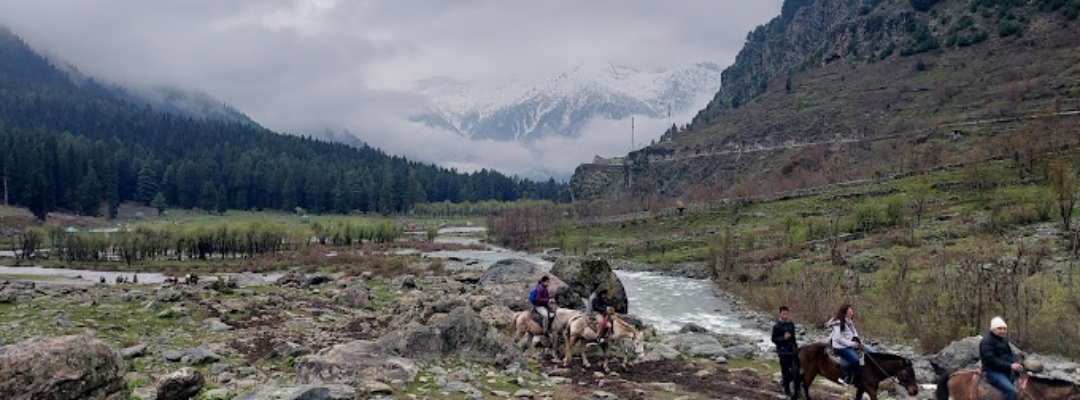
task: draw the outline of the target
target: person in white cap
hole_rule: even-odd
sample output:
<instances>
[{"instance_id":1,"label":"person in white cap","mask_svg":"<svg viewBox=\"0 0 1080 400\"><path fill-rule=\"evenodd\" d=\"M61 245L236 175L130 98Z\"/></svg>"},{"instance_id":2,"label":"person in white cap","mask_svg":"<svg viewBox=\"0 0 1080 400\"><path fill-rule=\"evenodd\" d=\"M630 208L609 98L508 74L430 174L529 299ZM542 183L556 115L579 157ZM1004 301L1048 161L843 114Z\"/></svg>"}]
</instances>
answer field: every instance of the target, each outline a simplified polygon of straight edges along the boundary
<instances>
[{"instance_id":1,"label":"person in white cap","mask_svg":"<svg viewBox=\"0 0 1080 400\"><path fill-rule=\"evenodd\" d=\"M1013 371L1018 372L1022 371L1022 366L1014 361L1014 355L1007 339L1008 330L1005 321L1000 317L994 317L990 324L990 332L981 341L979 345L979 353L982 364L982 369L988 382L1003 393L1005 400L1016 400L1015 389L1011 382L1011 375Z\"/></svg>"}]
</instances>

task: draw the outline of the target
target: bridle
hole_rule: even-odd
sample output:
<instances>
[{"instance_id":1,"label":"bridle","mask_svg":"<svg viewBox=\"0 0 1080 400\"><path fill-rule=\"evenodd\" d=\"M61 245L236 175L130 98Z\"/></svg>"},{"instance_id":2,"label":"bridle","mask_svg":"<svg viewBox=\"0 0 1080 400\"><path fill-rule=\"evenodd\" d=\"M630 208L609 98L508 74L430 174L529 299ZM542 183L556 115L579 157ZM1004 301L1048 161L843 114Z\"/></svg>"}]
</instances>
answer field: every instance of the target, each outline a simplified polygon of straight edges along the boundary
<instances>
[{"instance_id":1,"label":"bridle","mask_svg":"<svg viewBox=\"0 0 1080 400\"><path fill-rule=\"evenodd\" d=\"M865 356L870 362L882 375L886 376L885 380L892 380L896 384L902 385L905 384L898 379L895 374L891 374L888 372L875 361L870 352L866 352ZM904 360L905 366L908 364L908 360Z\"/></svg>"}]
</instances>

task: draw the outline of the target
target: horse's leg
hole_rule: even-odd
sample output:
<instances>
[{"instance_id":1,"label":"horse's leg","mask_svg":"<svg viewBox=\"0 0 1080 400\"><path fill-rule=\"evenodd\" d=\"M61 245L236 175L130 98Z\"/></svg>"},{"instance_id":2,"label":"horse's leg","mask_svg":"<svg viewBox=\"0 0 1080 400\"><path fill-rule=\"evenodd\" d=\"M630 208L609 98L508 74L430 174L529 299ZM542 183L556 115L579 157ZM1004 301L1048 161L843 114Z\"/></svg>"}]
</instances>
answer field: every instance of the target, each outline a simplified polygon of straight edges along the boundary
<instances>
[{"instance_id":1,"label":"horse's leg","mask_svg":"<svg viewBox=\"0 0 1080 400\"><path fill-rule=\"evenodd\" d=\"M563 367L567 367L569 365L572 355L572 347L575 342L576 338L572 335L568 335L565 345L564 357L563 362Z\"/></svg>"},{"instance_id":2,"label":"horse's leg","mask_svg":"<svg viewBox=\"0 0 1080 400\"><path fill-rule=\"evenodd\" d=\"M523 335L527 340L525 346L525 352L526 356L530 356L534 349L533 339L534 339L533 335L531 332L527 332Z\"/></svg>"},{"instance_id":3,"label":"horse's leg","mask_svg":"<svg viewBox=\"0 0 1080 400\"><path fill-rule=\"evenodd\" d=\"M587 341L583 337L581 341L580 340L581 346L581 355L582 361L584 365L587 369L591 367L591 365L588 360L587 355L587 345L588 345Z\"/></svg>"},{"instance_id":4,"label":"horse's leg","mask_svg":"<svg viewBox=\"0 0 1080 400\"><path fill-rule=\"evenodd\" d=\"M624 371L628 368L629 352L624 349L625 353L624 354L622 365Z\"/></svg>"},{"instance_id":5,"label":"horse's leg","mask_svg":"<svg viewBox=\"0 0 1080 400\"><path fill-rule=\"evenodd\" d=\"M864 391L863 388L858 385L856 385L856 389L855 400L861 400L863 396Z\"/></svg>"},{"instance_id":6,"label":"horse's leg","mask_svg":"<svg viewBox=\"0 0 1080 400\"><path fill-rule=\"evenodd\" d=\"M804 392L806 400L811 400L809 389L812 383L816 377L816 374L812 372L807 372L804 376L804 380L802 384L802 388Z\"/></svg>"},{"instance_id":7,"label":"horse's leg","mask_svg":"<svg viewBox=\"0 0 1080 400\"><path fill-rule=\"evenodd\" d=\"M610 347L608 343L606 342L601 345L603 353L603 361L604 359L603 366L605 372L610 372L609 363L609 351Z\"/></svg>"},{"instance_id":8,"label":"horse's leg","mask_svg":"<svg viewBox=\"0 0 1080 400\"><path fill-rule=\"evenodd\" d=\"M871 400L878 400L877 390L876 383L874 386L866 385L868 387L864 390L869 396Z\"/></svg>"}]
</instances>

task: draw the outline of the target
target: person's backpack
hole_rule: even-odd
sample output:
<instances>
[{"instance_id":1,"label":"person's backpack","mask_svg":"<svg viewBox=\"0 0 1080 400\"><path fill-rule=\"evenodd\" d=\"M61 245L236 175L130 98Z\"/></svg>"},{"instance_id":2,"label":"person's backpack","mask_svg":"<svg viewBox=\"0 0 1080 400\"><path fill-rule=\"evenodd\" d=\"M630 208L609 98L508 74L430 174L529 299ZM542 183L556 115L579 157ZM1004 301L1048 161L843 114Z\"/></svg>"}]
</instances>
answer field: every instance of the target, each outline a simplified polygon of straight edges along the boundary
<instances>
[{"instance_id":1,"label":"person's backpack","mask_svg":"<svg viewBox=\"0 0 1080 400\"><path fill-rule=\"evenodd\" d=\"M535 286L530 292L528 298L529 303L531 304L535 304L537 293L537 289Z\"/></svg>"}]
</instances>

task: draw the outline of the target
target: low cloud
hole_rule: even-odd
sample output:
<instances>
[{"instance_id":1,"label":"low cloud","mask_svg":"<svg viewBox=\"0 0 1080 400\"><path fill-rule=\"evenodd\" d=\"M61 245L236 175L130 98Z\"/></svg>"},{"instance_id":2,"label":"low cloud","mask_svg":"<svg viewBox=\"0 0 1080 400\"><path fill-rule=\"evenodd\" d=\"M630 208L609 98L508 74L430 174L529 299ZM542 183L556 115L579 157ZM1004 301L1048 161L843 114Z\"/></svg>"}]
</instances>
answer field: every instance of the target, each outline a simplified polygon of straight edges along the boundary
<instances>
[{"instance_id":1,"label":"low cloud","mask_svg":"<svg viewBox=\"0 0 1080 400\"><path fill-rule=\"evenodd\" d=\"M418 1L340 0L164 0L7 0L0 2L0 21L37 49L73 63L85 74L136 87L173 86L202 92L231 105L272 130L295 133L344 128L384 151L465 171L487 168L527 177L568 176L578 164L599 156L625 155L630 147L628 121L593 121L579 138L544 138L528 149L516 143L474 142L403 120L425 101L416 94L417 82L436 77L497 84L512 79L529 80L550 77L583 63L610 62L659 67L683 66L705 60L728 66L744 42L747 32L778 14L783 0L738 1L686 0L673 3L644 0L497 2L481 0ZM637 120L638 143L649 143L669 126L668 120ZM688 121L692 113L675 121Z\"/></svg>"}]
</instances>

